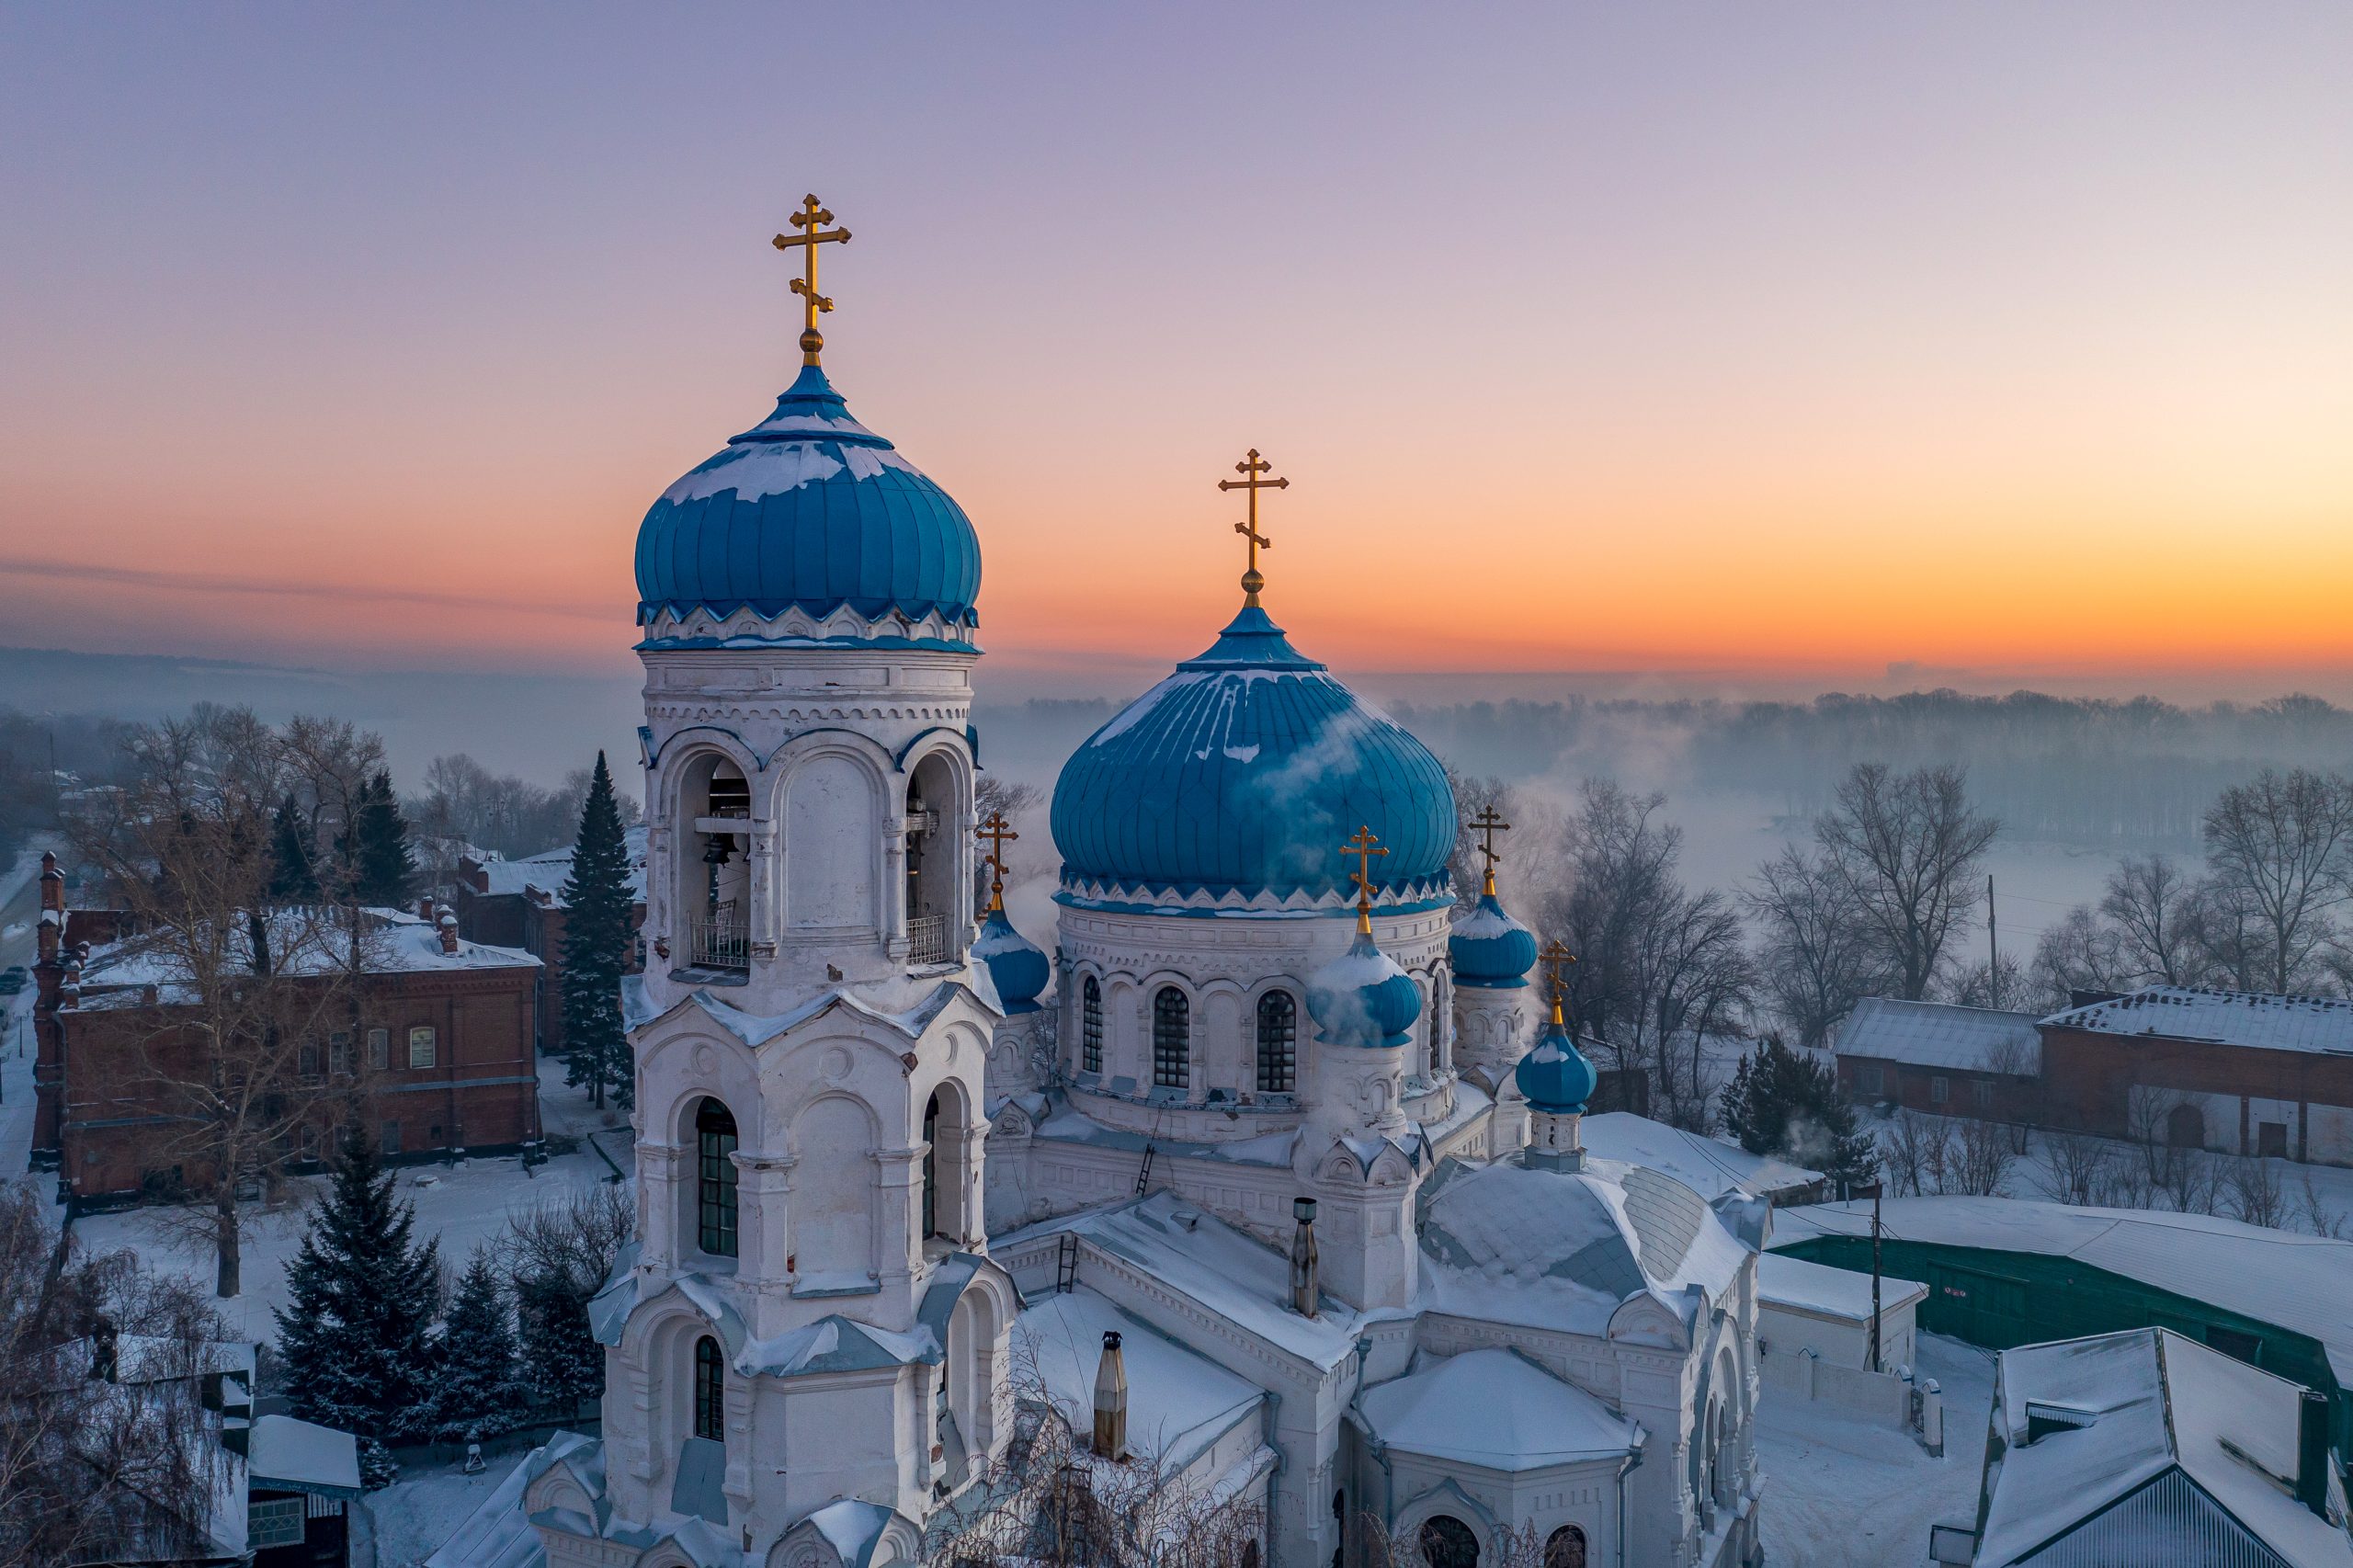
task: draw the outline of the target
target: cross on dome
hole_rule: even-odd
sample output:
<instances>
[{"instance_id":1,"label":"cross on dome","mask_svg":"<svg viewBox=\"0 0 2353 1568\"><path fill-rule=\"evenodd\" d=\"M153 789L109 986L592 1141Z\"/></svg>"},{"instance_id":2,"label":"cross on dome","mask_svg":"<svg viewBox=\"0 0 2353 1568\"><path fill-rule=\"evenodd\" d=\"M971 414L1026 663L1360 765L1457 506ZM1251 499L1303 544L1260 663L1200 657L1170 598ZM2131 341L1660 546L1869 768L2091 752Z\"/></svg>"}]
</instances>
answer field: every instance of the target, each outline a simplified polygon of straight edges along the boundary
<instances>
[{"instance_id":1,"label":"cross on dome","mask_svg":"<svg viewBox=\"0 0 2353 1568\"><path fill-rule=\"evenodd\" d=\"M1358 867L1350 873L1350 881L1358 889L1358 935L1370 935L1370 918L1372 884L1369 872L1373 857L1387 857L1388 848L1378 846L1379 841L1368 825L1361 825L1358 831L1340 849L1343 856L1357 858Z\"/></svg>"},{"instance_id":2,"label":"cross on dome","mask_svg":"<svg viewBox=\"0 0 2353 1568\"><path fill-rule=\"evenodd\" d=\"M1019 838L1019 835L1012 830L1000 810L995 810L977 825L976 837L990 841L991 849L985 859L992 869L990 914L1003 910L1002 892L1004 885L1004 843Z\"/></svg>"},{"instance_id":3,"label":"cross on dome","mask_svg":"<svg viewBox=\"0 0 2353 1568\"><path fill-rule=\"evenodd\" d=\"M817 314L834 310L833 300L818 293L818 245L824 243L847 243L852 236L846 228L825 231L822 226L834 222L834 216L813 193L805 196L802 210L790 214L789 222L803 233L794 235L778 234L771 243L781 252L801 249L804 258L805 277L791 280L790 290L804 299L804 328L800 340L805 365L817 365L824 340L817 327Z\"/></svg>"},{"instance_id":4,"label":"cross on dome","mask_svg":"<svg viewBox=\"0 0 2353 1568\"><path fill-rule=\"evenodd\" d=\"M1540 961L1544 965L1552 994L1552 1022L1555 1025L1564 1025L1563 1004L1565 984L1563 969L1578 960L1563 943L1556 938L1546 946L1540 955Z\"/></svg>"},{"instance_id":5,"label":"cross on dome","mask_svg":"<svg viewBox=\"0 0 2353 1568\"><path fill-rule=\"evenodd\" d=\"M1496 892L1495 869L1500 858L1494 845L1495 834L1510 831L1511 824L1503 820L1492 803L1481 807L1480 812L1464 826L1482 839L1479 849L1484 859L1483 896L1493 896Z\"/></svg>"},{"instance_id":6,"label":"cross on dome","mask_svg":"<svg viewBox=\"0 0 2353 1568\"><path fill-rule=\"evenodd\" d=\"M1258 530L1258 493L1263 489L1288 489L1288 478L1260 478L1272 471L1270 463L1262 459L1257 449L1251 449L1234 469L1245 477L1236 481L1220 481L1220 491L1243 490L1247 493L1248 511L1247 520L1234 524L1234 530L1248 540L1248 565L1240 584L1245 588L1245 606L1256 606L1265 581L1256 562L1260 548L1271 548L1271 541Z\"/></svg>"}]
</instances>

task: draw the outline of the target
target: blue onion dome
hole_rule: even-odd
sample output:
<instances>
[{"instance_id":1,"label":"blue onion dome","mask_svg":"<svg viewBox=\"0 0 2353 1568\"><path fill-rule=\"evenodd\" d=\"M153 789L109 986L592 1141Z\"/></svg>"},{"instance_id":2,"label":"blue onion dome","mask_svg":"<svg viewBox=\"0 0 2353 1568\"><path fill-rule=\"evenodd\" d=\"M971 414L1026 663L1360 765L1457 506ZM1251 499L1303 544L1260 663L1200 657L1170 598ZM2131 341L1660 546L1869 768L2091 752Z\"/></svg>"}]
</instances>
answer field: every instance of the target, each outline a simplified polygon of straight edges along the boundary
<instances>
[{"instance_id":1,"label":"blue onion dome","mask_svg":"<svg viewBox=\"0 0 2353 1568\"><path fill-rule=\"evenodd\" d=\"M1415 737L1365 705L1320 664L1297 653L1262 608L1245 605L1210 649L1133 701L1079 746L1057 778L1050 825L1063 861L1061 902L1099 905L1129 896L1203 895L1211 901L1311 907L1338 903L1347 892L1336 847L1359 827L1368 827L1387 848L1380 877L1384 909L1436 909L1449 902L1447 865L1455 839L1455 804L1442 765Z\"/></svg>"},{"instance_id":2,"label":"blue onion dome","mask_svg":"<svg viewBox=\"0 0 2353 1568\"><path fill-rule=\"evenodd\" d=\"M1045 989L1051 976L1048 957L1014 927L1001 906L990 911L969 951L972 960L984 965L1006 1015L1027 1014L1040 1010L1035 998Z\"/></svg>"},{"instance_id":3,"label":"blue onion dome","mask_svg":"<svg viewBox=\"0 0 2353 1568\"><path fill-rule=\"evenodd\" d=\"M1499 903L1491 873L1482 896L1472 911L1457 914L1452 920L1449 946L1450 964L1457 984L1489 989L1524 988L1528 972L1537 960L1538 944L1531 931L1506 912Z\"/></svg>"},{"instance_id":4,"label":"blue onion dome","mask_svg":"<svg viewBox=\"0 0 2353 1568\"><path fill-rule=\"evenodd\" d=\"M1409 1042L1409 1030L1421 1011L1421 996L1412 979L1373 943L1369 930L1360 917L1358 933L1349 949L1311 975L1306 991L1306 1006L1325 1041L1370 1049L1402 1046Z\"/></svg>"},{"instance_id":5,"label":"blue onion dome","mask_svg":"<svg viewBox=\"0 0 2353 1568\"><path fill-rule=\"evenodd\" d=\"M816 621L845 608L866 622L938 620L928 637L912 637L913 626L895 629L910 640L969 648L982 571L974 527L956 502L882 438L855 420L819 365L805 365L767 420L742 434L665 491L645 516L635 545L640 619L650 638L675 647L685 619L699 609L719 621L745 608L771 622L796 609Z\"/></svg>"},{"instance_id":6,"label":"blue onion dome","mask_svg":"<svg viewBox=\"0 0 2353 1568\"><path fill-rule=\"evenodd\" d=\"M1564 1023L1560 1006L1556 1000L1551 1019L1515 1068L1515 1083L1532 1109L1552 1114L1582 1114L1598 1081L1593 1065L1578 1050Z\"/></svg>"}]
</instances>

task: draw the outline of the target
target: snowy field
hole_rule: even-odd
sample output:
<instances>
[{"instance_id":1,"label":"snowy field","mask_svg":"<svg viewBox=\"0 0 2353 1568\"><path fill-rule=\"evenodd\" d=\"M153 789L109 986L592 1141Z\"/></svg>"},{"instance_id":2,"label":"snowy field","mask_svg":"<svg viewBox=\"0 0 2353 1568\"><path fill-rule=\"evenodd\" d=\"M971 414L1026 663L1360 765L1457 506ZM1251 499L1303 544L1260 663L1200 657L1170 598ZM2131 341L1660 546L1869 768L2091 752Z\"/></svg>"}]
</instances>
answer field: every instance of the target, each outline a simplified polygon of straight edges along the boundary
<instances>
[{"instance_id":1,"label":"snowy field","mask_svg":"<svg viewBox=\"0 0 2353 1568\"><path fill-rule=\"evenodd\" d=\"M1946 1456L1934 1460L1910 1435L1844 1416L1827 1404L1794 1402L1767 1390L1760 1397L1757 1449L1766 1482L1759 1525L1767 1560L1775 1568L1900 1568L1927 1563L1931 1524L1973 1522L1993 1394L1994 1354L1938 1335L1920 1335L1916 1374L1938 1380L1945 1398Z\"/></svg>"}]
</instances>

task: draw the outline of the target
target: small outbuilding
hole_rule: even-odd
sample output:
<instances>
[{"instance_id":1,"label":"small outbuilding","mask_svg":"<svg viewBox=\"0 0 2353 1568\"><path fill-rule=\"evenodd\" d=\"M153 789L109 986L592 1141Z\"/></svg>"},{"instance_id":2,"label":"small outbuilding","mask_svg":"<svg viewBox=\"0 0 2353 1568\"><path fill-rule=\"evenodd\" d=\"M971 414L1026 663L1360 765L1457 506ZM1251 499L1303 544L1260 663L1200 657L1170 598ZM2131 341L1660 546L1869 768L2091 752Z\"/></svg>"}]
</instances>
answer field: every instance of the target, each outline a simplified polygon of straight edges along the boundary
<instances>
[{"instance_id":1,"label":"small outbuilding","mask_svg":"<svg viewBox=\"0 0 2353 1568\"><path fill-rule=\"evenodd\" d=\"M1760 1257L1758 1270L1758 1333L1760 1354L1767 1357L1811 1352L1825 1363L1869 1370L1872 1296L1870 1274L1806 1261L1788 1255L1768 1253ZM1881 1275L1880 1295L1880 1370L1909 1365L1914 1358L1917 1310L1928 1292L1925 1283Z\"/></svg>"}]
</instances>

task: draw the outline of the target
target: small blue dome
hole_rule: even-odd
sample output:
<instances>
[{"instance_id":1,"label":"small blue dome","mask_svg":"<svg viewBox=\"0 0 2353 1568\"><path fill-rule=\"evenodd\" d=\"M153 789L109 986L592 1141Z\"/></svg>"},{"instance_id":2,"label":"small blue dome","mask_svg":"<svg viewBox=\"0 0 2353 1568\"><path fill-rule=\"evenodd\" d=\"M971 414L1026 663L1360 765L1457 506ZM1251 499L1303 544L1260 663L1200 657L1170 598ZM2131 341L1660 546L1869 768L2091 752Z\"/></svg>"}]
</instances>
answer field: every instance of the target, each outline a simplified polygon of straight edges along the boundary
<instances>
[{"instance_id":1,"label":"small blue dome","mask_svg":"<svg viewBox=\"0 0 2353 1568\"><path fill-rule=\"evenodd\" d=\"M666 608L681 617L698 607L722 618L746 605L769 620L796 607L817 619L846 606L870 621L896 613L916 620L936 613L951 624L972 625L982 567L977 536L961 507L881 437L853 419L820 367L806 365L770 416L682 478L656 501L642 524L634 553L642 625Z\"/></svg>"},{"instance_id":2,"label":"small blue dome","mask_svg":"<svg viewBox=\"0 0 2353 1568\"><path fill-rule=\"evenodd\" d=\"M1347 951L1323 966L1310 979L1306 993L1306 1007L1327 1042L1372 1049L1408 1044L1408 1032L1422 1009L1419 993L1410 976L1373 944L1369 934L1360 931Z\"/></svg>"},{"instance_id":3,"label":"small blue dome","mask_svg":"<svg viewBox=\"0 0 2353 1568\"><path fill-rule=\"evenodd\" d=\"M1045 989L1050 978L1050 965L1045 954L1015 928L1001 907L989 913L969 951L972 960L986 967L1003 1008L1008 1016L1040 1011L1035 998Z\"/></svg>"},{"instance_id":4,"label":"small blue dome","mask_svg":"<svg viewBox=\"0 0 2353 1568\"><path fill-rule=\"evenodd\" d=\"M1446 869L1456 835L1453 798L1441 764L1415 736L1364 705L1321 665L1299 653L1260 608L1242 609L1211 648L1130 704L1076 750L1059 776L1051 805L1051 830L1063 859L1063 899L1073 900L1074 884L1101 883L1163 893L1322 898L1347 892L1343 842L1368 826L1387 851L1372 867L1376 887L1393 904L1443 905L1448 894Z\"/></svg>"},{"instance_id":5,"label":"small blue dome","mask_svg":"<svg viewBox=\"0 0 2353 1568\"><path fill-rule=\"evenodd\" d=\"M1537 960L1538 947L1534 935L1503 908L1491 886L1472 911L1454 916L1449 945L1451 967L1457 984L1479 988L1499 989L1526 987L1528 971Z\"/></svg>"},{"instance_id":6,"label":"small blue dome","mask_svg":"<svg viewBox=\"0 0 2353 1568\"><path fill-rule=\"evenodd\" d=\"M1581 1053L1558 1015L1542 1030L1515 1069L1515 1083L1532 1109L1552 1114L1582 1114L1598 1081L1591 1062Z\"/></svg>"}]
</instances>

